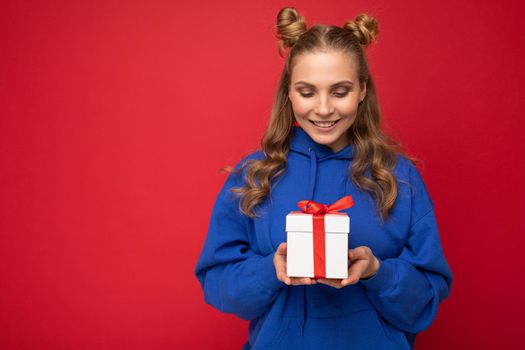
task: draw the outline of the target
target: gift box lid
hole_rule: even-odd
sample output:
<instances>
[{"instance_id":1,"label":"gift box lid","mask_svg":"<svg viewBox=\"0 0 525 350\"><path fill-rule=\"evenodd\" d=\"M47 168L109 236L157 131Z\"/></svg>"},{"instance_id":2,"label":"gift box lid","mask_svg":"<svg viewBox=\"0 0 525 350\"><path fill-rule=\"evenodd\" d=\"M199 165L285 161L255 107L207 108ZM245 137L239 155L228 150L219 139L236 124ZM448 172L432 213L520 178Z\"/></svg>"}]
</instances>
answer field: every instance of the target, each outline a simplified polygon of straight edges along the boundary
<instances>
[{"instance_id":1,"label":"gift box lid","mask_svg":"<svg viewBox=\"0 0 525 350\"><path fill-rule=\"evenodd\" d=\"M313 232L313 214L303 213L291 213L286 216L286 232ZM348 215L344 213L340 214L325 214L325 232L336 233L349 233L350 225L350 219Z\"/></svg>"}]
</instances>

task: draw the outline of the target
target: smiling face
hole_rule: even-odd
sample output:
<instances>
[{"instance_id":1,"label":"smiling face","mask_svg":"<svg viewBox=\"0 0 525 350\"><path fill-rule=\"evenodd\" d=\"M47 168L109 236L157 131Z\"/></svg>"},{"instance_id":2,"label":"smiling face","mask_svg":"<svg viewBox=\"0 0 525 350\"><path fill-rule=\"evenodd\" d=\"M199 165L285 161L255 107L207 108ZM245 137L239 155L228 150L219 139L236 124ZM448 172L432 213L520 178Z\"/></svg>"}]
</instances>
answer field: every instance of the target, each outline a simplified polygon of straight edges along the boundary
<instances>
[{"instance_id":1,"label":"smiling face","mask_svg":"<svg viewBox=\"0 0 525 350\"><path fill-rule=\"evenodd\" d=\"M318 52L297 56L291 74L291 82L289 88L289 96L295 118L302 128L315 142L330 147L334 153L348 145L347 131L354 122L357 115L358 104L366 96L366 84L360 84L358 79L357 64L356 60L353 56L339 52Z\"/></svg>"}]
</instances>

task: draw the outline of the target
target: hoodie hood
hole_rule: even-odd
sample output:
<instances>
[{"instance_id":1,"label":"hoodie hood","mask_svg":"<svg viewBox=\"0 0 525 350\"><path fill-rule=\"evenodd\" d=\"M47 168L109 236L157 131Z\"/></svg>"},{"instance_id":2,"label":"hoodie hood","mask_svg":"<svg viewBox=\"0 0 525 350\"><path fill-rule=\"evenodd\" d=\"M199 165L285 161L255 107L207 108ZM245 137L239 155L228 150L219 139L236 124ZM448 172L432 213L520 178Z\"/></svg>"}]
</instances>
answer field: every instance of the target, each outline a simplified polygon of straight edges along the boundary
<instances>
[{"instance_id":1,"label":"hoodie hood","mask_svg":"<svg viewBox=\"0 0 525 350\"><path fill-rule=\"evenodd\" d=\"M297 153L302 154L308 157L312 157L312 152L316 159L320 161L325 159L332 158L349 160L353 158L353 145L349 144L337 152L333 152L328 146L316 143L300 126L294 126L292 138L290 146L290 150Z\"/></svg>"}]
</instances>

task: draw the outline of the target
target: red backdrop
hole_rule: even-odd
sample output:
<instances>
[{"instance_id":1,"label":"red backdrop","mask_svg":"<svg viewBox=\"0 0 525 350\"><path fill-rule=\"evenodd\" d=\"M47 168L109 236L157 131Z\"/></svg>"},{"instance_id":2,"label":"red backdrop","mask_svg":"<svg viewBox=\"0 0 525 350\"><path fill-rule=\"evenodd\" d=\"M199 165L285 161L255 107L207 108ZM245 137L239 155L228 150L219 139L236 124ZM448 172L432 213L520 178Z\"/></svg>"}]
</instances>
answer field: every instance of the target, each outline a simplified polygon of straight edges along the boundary
<instances>
[{"instance_id":1,"label":"red backdrop","mask_svg":"<svg viewBox=\"0 0 525 350\"><path fill-rule=\"evenodd\" d=\"M477 1L474 6L454 1L290 1L244 2L106 1L3 1L0 6L0 160L0 349L231 349L240 348L247 336L247 322L206 306L193 270L205 236L213 202L226 177L216 169L235 162L258 146L266 124L282 64L271 29L281 6L295 5L311 23L342 24L364 10L378 18L381 30L378 42L369 49L369 57L385 119L408 151L424 160L423 176L434 200L444 250L455 276L451 296L441 306L435 323L416 340L418 349L506 348L519 349L524 308L524 283L519 274L525 231L522 217L524 209L523 115L519 106L524 99L523 4L519 1Z\"/></svg>"}]
</instances>

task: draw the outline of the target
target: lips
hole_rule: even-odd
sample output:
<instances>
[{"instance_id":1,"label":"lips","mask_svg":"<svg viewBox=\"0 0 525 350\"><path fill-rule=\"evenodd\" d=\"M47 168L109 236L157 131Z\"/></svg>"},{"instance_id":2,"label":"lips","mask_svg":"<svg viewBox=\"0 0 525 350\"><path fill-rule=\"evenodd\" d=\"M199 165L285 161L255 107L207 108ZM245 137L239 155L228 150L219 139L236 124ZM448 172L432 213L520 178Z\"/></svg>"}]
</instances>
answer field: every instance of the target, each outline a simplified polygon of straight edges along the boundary
<instances>
[{"instance_id":1,"label":"lips","mask_svg":"<svg viewBox=\"0 0 525 350\"><path fill-rule=\"evenodd\" d=\"M314 122L325 123L329 123L336 122L336 123L342 119L332 120L315 120L307 119L313 123Z\"/></svg>"},{"instance_id":2,"label":"lips","mask_svg":"<svg viewBox=\"0 0 525 350\"><path fill-rule=\"evenodd\" d=\"M309 120L310 122L318 127L323 128L329 128L336 124L336 123L340 121L340 119L333 121L319 121Z\"/></svg>"}]
</instances>

